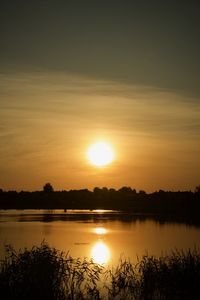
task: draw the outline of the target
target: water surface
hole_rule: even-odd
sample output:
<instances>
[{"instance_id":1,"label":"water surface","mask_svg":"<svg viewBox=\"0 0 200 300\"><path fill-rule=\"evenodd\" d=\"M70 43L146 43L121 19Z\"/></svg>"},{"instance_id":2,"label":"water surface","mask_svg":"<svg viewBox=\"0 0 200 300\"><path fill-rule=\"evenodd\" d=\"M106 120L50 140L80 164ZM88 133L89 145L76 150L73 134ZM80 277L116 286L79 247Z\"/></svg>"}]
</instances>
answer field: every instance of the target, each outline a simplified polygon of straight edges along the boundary
<instances>
[{"instance_id":1,"label":"water surface","mask_svg":"<svg viewBox=\"0 0 200 300\"><path fill-rule=\"evenodd\" d=\"M157 256L168 253L175 249L181 249L186 250L195 246L200 248L200 228L185 224L160 222L155 221L153 218L129 215L115 211L69 211L65 212L60 210L51 211L37 210L12 210L8 211L0 211L0 256L4 257L4 244L11 244L18 249L26 247L30 248L34 245L38 245L44 240L52 246L69 253L74 257L82 257L92 258L99 263L105 263L110 265L118 263L120 257L129 259L135 263L137 256L140 257L146 253Z\"/></svg>"}]
</instances>

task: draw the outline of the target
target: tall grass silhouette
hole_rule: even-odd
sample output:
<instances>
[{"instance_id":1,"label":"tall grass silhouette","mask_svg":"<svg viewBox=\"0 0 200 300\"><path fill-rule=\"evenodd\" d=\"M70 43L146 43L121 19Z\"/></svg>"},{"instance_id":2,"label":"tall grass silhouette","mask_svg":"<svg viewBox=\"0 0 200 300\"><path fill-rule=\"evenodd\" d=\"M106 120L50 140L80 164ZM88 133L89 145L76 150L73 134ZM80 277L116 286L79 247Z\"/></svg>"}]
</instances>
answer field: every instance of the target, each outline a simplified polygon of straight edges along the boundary
<instances>
[{"instance_id":1,"label":"tall grass silhouette","mask_svg":"<svg viewBox=\"0 0 200 300\"><path fill-rule=\"evenodd\" d=\"M185 252L176 250L167 256L157 257L145 255L135 264L133 264L127 260L121 260L115 268L106 268L87 259L74 259L67 253L62 252L54 248L44 242L39 246L35 246L31 249L25 249L18 252L10 245L6 246L6 257L1 261L0 268L0 291L1 299L7 300L8 299L26 300L38 299L61 300L92 299L97 300L104 299L115 300L124 299L135 299L139 300L144 299L200 299L200 251L197 249L189 250Z\"/></svg>"}]
</instances>

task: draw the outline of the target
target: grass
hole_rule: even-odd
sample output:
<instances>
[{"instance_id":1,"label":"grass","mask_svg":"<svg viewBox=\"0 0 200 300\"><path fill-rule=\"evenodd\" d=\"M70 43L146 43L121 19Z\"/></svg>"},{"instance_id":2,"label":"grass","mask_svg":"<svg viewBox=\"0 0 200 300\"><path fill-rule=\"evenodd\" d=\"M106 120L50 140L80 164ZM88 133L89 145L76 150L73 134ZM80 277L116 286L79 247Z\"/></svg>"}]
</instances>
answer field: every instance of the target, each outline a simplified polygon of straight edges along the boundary
<instances>
[{"instance_id":1,"label":"grass","mask_svg":"<svg viewBox=\"0 0 200 300\"><path fill-rule=\"evenodd\" d=\"M174 251L169 256L165 256L158 258L146 255L136 264L132 264L128 261L120 261L117 267L113 269L107 269L95 263L91 260L83 259L73 259L71 256L51 247L47 243L43 243L39 246L34 246L31 250L25 249L18 252L10 246L6 246L6 255L0 264L0 295L3 295L3 300L25 300L40 299L57 300L70 299L68 300L85 299L92 299L96 300L105 299L135 299L139 300L146 299L200 299L200 251L197 249L185 252Z\"/></svg>"}]
</instances>

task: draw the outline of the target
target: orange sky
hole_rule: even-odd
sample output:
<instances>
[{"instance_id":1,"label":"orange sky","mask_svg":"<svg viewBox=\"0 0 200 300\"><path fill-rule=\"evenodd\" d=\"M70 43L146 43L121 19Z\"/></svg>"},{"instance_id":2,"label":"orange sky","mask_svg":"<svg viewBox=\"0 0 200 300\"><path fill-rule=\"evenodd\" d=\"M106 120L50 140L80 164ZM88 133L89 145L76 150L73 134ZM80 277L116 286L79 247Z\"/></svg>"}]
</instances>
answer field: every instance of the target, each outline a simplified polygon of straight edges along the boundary
<instances>
[{"instance_id":1,"label":"orange sky","mask_svg":"<svg viewBox=\"0 0 200 300\"><path fill-rule=\"evenodd\" d=\"M63 72L45 73L37 71L1 75L1 109L0 113L1 127L0 170L0 185L2 189L32 190L40 190L45 182L51 182L56 189L72 189L87 188L92 189L96 186L105 186L118 188L124 185L148 191L153 191L158 189L177 190L193 189L199 183L200 173L200 130L197 125L200 119L200 111L198 105L191 104L187 95L182 95L174 92L147 86L136 86L110 81L96 80L73 74L67 74ZM108 142L113 146L116 156L114 162L103 168L98 168L89 164L86 154L89 145L100 139Z\"/></svg>"},{"instance_id":2,"label":"orange sky","mask_svg":"<svg viewBox=\"0 0 200 300\"><path fill-rule=\"evenodd\" d=\"M119 188L124 185L148 191L163 190L193 190L200 182L200 56L200 1L158 1L84 0L68 1L14 0L2 1L0 12L0 34L1 38L0 57L0 189L41 190L45 182L51 182L55 189L72 189L100 187L105 186ZM86 153L89 146L100 138L112 144L117 158L106 168L97 168L88 163Z\"/></svg>"}]
</instances>

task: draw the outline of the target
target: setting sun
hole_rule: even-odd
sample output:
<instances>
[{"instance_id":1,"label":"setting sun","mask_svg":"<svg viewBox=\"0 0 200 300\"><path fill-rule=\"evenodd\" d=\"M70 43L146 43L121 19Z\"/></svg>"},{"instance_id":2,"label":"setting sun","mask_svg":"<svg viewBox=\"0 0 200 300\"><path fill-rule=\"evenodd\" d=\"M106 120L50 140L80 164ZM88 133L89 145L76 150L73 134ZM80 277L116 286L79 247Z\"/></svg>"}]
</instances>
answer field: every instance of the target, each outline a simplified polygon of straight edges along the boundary
<instances>
[{"instance_id":1,"label":"setting sun","mask_svg":"<svg viewBox=\"0 0 200 300\"><path fill-rule=\"evenodd\" d=\"M87 156L90 163L94 165L99 167L104 166L112 162L114 158L114 155L112 147L107 143L103 142L96 142L96 143L91 145L88 150L87 152Z\"/></svg>"}]
</instances>

